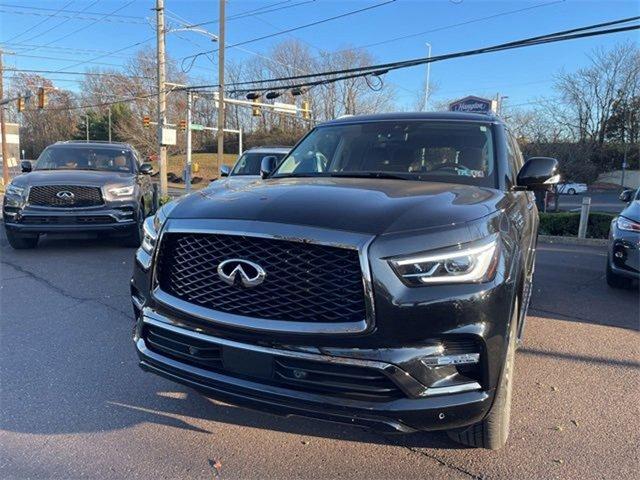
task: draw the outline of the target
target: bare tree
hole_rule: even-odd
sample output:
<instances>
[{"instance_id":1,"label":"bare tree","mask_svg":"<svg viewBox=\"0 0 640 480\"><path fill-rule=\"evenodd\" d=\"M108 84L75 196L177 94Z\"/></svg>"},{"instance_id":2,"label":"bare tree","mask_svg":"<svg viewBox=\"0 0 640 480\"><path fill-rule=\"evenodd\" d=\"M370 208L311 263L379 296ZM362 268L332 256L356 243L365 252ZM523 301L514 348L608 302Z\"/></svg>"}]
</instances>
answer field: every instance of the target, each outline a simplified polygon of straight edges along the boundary
<instances>
[{"instance_id":1,"label":"bare tree","mask_svg":"<svg viewBox=\"0 0 640 480\"><path fill-rule=\"evenodd\" d=\"M625 100L630 93L638 91L640 80L640 49L632 42L620 44L610 50L596 49L590 57L592 64L573 73L562 73L557 76L555 87L560 96L560 101L556 100L548 105L548 109L558 122L567 128L577 141L595 143L602 146L606 138L608 121L612 114L616 101Z\"/></svg>"}]
</instances>

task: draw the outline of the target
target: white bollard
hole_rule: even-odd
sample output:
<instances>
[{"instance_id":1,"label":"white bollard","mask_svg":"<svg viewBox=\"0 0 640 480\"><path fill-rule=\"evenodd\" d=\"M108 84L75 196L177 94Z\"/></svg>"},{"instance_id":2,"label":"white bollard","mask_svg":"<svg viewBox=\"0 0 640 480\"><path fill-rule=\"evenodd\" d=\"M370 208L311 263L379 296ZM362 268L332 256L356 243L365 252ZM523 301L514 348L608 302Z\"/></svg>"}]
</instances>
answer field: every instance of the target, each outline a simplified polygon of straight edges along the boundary
<instances>
[{"instance_id":1,"label":"white bollard","mask_svg":"<svg viewBox=\"0 0 640 480\"><path fill-rule=\"evenodd\" d=\"M589 213L590 209L591 199L590 197L583 197L580 217L578 233L578 238L586 238L586 234L587 230Z\"/></svg>"}]
</instances>

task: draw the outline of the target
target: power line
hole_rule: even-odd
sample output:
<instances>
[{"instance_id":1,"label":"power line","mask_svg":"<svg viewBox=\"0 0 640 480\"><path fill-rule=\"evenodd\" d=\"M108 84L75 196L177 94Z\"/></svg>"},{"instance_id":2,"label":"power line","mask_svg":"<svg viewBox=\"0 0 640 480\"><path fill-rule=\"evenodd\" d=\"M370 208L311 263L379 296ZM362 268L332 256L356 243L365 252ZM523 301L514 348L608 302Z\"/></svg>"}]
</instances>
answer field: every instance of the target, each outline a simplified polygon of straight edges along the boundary
<instances>
[{"instance_id":1,"label":"power line","mask_svg":"<svg viewBox=\"0 0 640 480\"><path fill-rule=\"evenodd\" d=\"M18 43L12 44L5 43L8 47L15 51L20 49L32 47L37 49L52 50L60 50L64 52L68 52L72 53L76 55L92 55L106 53L111 53L107 50L91 49L87 49L65 46L54 46L56 45L49 46L41 44L28 44ZM130 55L124 55L110 54L109 56L117 57L121 57L128 58Z\"/></svg>"},{"instance_id":2,"label":"power line","mask_svg":"<svg viewBox=\"0 0 640 480\"><path fill-rule=\"evenodd\" d=\"M84 10L80 11L74 10L69 10L65 8L76 0L72 0L59 9L42 7L36 7L20 5L0 3L0 7L4 7L19 8L27 10L33 10L50 11L55 13L63 11L67 13L84 13L94 15L102 15L104 12L88 12ZM144 17L135 16L129 15L115 14L110 16L116 17L134 19L144 19Z\"/></svg>"},{"instance_id":3,"label":"power line","mask_svg":"<svg viewBox=\"0 0 640 480\"><path fill-rule=\"evenodd\" d=\"M10 38L5 42L2 43L5 43L14 40L19 37L20 37L33 30L39 26L43 24L49 20L49 18L45 18L31 27L25 30L24 30ZM76 0L71 0L64 5L60 9L56 11L56 13L61 11L68 6L74 2Z\"/></svg>"},{"instance_id":4,"label":"power line","mask_svg":"<svg viewBox=\"0 0 640 480\"><path fill-rule=\"evenodd\" d=\"M24 11L17 10L0 7L0 12L12 14L45 17L48 19L53 18L65 18L77 20L96 20L96 15L97 14L87 16L87 15L68 14L62 13L54 14L42 12ZM146 24L146 22L138 20L130 20L122 18L110 18L102 19L98 18L98 20L105 22L113 23L136 24Z\"/></svg>"},{"instance_id":5,"label":"power line","mask_svg":"<svg viewBox=\"0 0 640 480\"><path fill-rule=\"evenodd\" d=\"M241 46L277 36L289 33L335 20L384 6L394 2L397 0L386 0L384 2L350 11L341 14L316 21L270 34L248 40L243 41L228 45L228 48ZM189 71L198 57L210 53L214 53L219 50L215 49L210 51L202 52L192 55L183 58L181 64L185 72ZM190 66L186 69L184 69L184 64L186 59L191 59Z\"/></svg>"},{"instance_id":6,"label":"power line","mask_svg":"<svg viewBox=\"0 0 640 480\"><path fill-rule=\"evenodd\" d=\"M73 18L68 18L56 24L43 32L40 33L33 36L26 40L27 42L31 41L36 38L45 35L51 31L52 31L56 29L69 22ZM95 0L80 11L81 12L83 12L87 10L91 7L99 2L99 0ZM69 3L65 5L68 5L73 2L69 2Z\"/></svg>"},{"instance_id":7,"label":"power line","mask_svg":"<svg viewBox=\"0 0 640 480\"><path fill-rule=\"evenodd\" d=\"M48 46L59 41L65 39L82 31L92 26L97 23L102 21L106 18L115 13L122 10L135 2L137 0L130 0L122 6L108 13L106 13L99 18L84 26L70 32L47 43ZM98 2L95 2L90 5L91 6ZM32 49L32 51L37 49Z\"/></svg>"},{"instance_id":8,"label":"power line","mask_svg":"<svg viewBox=\"0 0 640 480\"><path fill-rule=\"evenodd\" d=\"M255 9L246 11L227 17L226 21L249 17L255 15L269 13L286 9L295 7L306 4L315 2L317 0L306 0L294 4L268 10L268 8L283 4L284 3L288 3L292 0L285 0L287 1L282 1ZM190 27L196 27L219 23L219 19L208 21L188 25Z\"/></svg>"},{"instance_id":9,"label":"power line","mask_svg":"<svg viewBox=\"0 0 640 480\"><path fill-rule=\"evenodd\" d=\"M55 57L40 55L33 55L18 53L14 53L15 56L20 57L31 58L44 59L56 61L73 61L76 59L70 58L65 58ZM88 63L96 65L109 66L115 67L119 67L122 65L118 64L101 62L95 62L90 60L81 63ZM71 67L66 67L69 68Z\"/></svg>"},{"instance_id":10,"label":"power line","mask_svg":"<svg viewBox=\"0 0 640 480\"><path fill-rule=\"evenodd\" d=\"M156 77L129 75L125 73L90 72L83 72L75 71L71 72L67 71L45 70L41 69L29 69L9 68L5 68L4 71L11 71L21 73L37 73L60 74L76 75L97 76L117 77L121 78L138 79L149 79L153 80Z\"/></svg>"},{"instance_id":11,"label":"power line","mask_svg":"<svg viewBox=\"0 0 640 480\"><path fill-rule=\"evenodd\" d=\"M638 21L640 16L636 16L618 20L585 26L505 43L487 47L431 57L422 57L410 60L337 70L312 74L239 82L228 84L233 86L272 83L280 81L297 80L318 77L362 72L366 75L380 72L384 70L394 69L420 65L431 62L504 50L542 43L548 43L556 38L563 40L633 30L639 28L638 26L622 27L617 29L603 30L588 32L596 29ZM278 88L271 86L263 90L269 90Z\"/></svg>"},{"instance_id":12,"label":"power line","mask_svg":"<svg viewBox=\"0 0 640 480\"><path fill-rule=\"evenodd\" d=\"M92 61L94 61L123 51L134 47L142 45L156 38L154 35L146 39L110 52L92 58L88 60L81 61L68 66L62 68L57 71L60 72L69 68L76 67L88 63L96 63Z\"/></svg>"},{"instance_id":13,"label":"power line","mask_svg":"<svg viewBox=\"0 0 640 480\"><path fill-rule=\"evenodd\" d=\"M363 49L386 44L410 38L413 38L427 34L437 32L448 29L467 25L504 16L549 6L565 2L565 0L555 0L550 2L538 4L518 9L500 12L490 15L443 26L416 33L401 36L357 47L354 48L359 49Z\"/></svg>"}]
</instances>

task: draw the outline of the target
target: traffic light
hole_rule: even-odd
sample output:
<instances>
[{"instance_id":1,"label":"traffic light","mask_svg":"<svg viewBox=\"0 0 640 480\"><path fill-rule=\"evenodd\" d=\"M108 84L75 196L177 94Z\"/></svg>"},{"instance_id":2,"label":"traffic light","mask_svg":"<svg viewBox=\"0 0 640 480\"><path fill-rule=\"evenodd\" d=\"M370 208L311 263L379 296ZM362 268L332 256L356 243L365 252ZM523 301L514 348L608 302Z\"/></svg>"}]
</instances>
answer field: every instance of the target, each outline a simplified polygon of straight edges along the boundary
<instances>
[{"instance_id":1,"label":"traffic light","mask_svg":"<svg viewBox=\"0 0 640 480\"><path fill-rule=\"evenodd\" d=\"M302 117L305 119L310 119L310 105L309 101L303 101L302 104Z\"/></svg>"},{"instance_id":2,"label":"traffic light","mask_svg":"<svg viewBox=\"0 0 640 480\"><path fill-rule=\"evenodd\" d=\"M180 120L179 125L179 129L183 131L186 130L187 126L187 124L186 120Z\"/></svg>"},{"instance_id":3,"label":"traffic light","mask_svg":"<svg viewBox=\"0 0 640 480\"><path fill-rule=\"evenodd\" d=\"M19 97L17 101L17 110L18 112L22 112L25 108L25 98L23 97Z\"/></svg>"},{"instance_id":4,"label":"traffic light","mask_svg":"<svg viewBox=\"0 0 640 480\"><path fill-rule=\"evenodd\" d=\"M255 104L252 107L252 116L257 117L261 116L262 114L261 108L258 104L258 98L255 98L251 101Z\"/></svg>"},{"instance_id":5,"label":"traffic light","mask_svg":"<svg viewBox=\"0 0 640 480\"><path fill-rule=\"evenodd\" d=\"M44 87L39 87L38 90L37 96L38 102L37 106L39 109L43 109L46 105L47 104L47 100L46 91Z\"/></svg>"},{"instance_id":6,"label":"traffic light","mask_svg":"<svg viewBox=\"0 0 640 480\"><path fill-rule=\"evenodd\" d=\"M143 126L145 127L149 127L150 125L150 117L148 116L144 116L143 119Z\"/></svg>"}]
</instances>

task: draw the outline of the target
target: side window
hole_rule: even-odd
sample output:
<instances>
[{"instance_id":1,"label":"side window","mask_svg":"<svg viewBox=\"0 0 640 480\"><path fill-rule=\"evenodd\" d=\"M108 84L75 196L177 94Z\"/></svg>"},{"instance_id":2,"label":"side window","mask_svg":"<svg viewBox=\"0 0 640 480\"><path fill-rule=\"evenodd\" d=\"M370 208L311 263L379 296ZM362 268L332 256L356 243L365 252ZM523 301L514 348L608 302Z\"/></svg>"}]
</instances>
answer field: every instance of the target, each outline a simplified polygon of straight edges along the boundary
<instances>
[{"instance_id":1,"label":"side window","mask_svg":"<svg viewBox=\"0 0 640 480\"><path fill-rule=\"evenodd\" d=\"M512 184L515 184L517 173L519 170L517 162L518 162L515 148L513 142L512 137L510 132L506 131L506 137L507 157L509 167L509 171L508 176Z\"/></svg>"}]
</instances>

